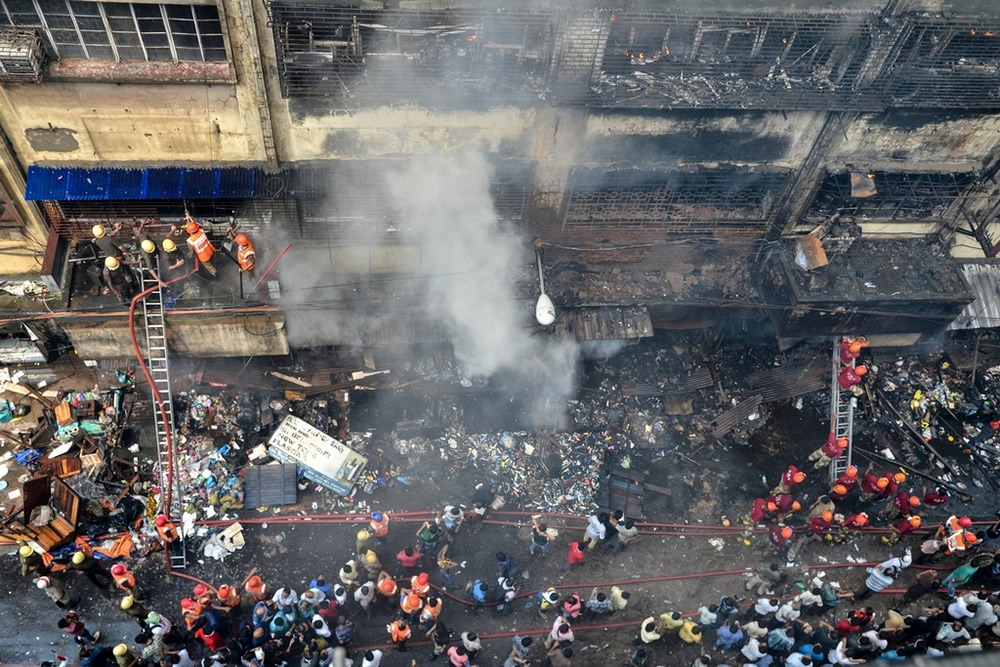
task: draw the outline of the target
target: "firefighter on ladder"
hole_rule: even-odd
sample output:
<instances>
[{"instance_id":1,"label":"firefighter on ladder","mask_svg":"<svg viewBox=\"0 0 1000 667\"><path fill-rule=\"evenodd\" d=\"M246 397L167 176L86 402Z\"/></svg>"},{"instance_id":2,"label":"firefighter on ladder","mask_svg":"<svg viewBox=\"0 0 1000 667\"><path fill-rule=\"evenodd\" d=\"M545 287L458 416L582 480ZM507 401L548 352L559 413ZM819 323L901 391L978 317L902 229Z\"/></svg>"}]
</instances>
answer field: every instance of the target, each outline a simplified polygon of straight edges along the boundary
<instances>
[{"instance_id":1,"label":"firefighter on ladder","mask_svg":"<svg viewBox=\"0 0 1000 667\"><path fill-rule=\"evenodd\" d=\"M210 241L199 223L191 216L189 212L185 211L185 217L187 221L185 230L188 234L187 243L192 252L197 258L206 271L214 277L217 275L217 270L212 261L215 253L215 248Z\"/></svg>"}]
</instances>

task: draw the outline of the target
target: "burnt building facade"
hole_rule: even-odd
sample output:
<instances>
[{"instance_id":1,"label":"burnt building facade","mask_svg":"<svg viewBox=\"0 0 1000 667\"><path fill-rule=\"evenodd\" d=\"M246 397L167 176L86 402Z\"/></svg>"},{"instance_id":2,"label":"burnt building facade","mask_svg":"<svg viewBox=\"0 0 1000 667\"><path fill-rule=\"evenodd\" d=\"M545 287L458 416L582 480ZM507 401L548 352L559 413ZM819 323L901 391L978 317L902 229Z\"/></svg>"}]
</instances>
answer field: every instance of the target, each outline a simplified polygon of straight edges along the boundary
<instances>
[{"instance_id":1,"label":"burnt building facade","mask_svg":"<svg viewBox=\"0 0 1000 667\"><path fill-rule=\"evenodd\" d=\"M873 311L905 311L908 298L927 304L929 318L901 318L878 332L922 334L942 328L971 297L952 260L992 258L998 251L998 143L1000 139L1000 8L992 2L925 0L771 2L764 0L636 3L614 10L600 3L334 2L303 0L195 0L169 3L0 0L0 109L2 182L21 233L35 244L0 245L0 253L30 253L30 263L3 259L8 274L44 273L52 284L72 293L74 267L68 245L87 237L93 223L122 223L125 237L142 220L163 234L186 208L223 230L232 218L245 230L292 241L297 262L337 279L427 272L427 248L403 234L387 193L394 168L428 154L472 151L486 158L495 215L526 239L539 238L557 307L645 307L654 323L717 321L723 312L780 312L797 306L830 313L871 298ZM823 237L831 272L841 270L838 257L878 252L880 239L920 272L920 251L941 261L939 281L907 280L905 270L878 273L871 260L847 269L861 288L824 301L832 283L809 279L815 300L796 287L795 240L811 232ZM859 320L797 319L770 318L787 337L840 332ZM243 350L235 327L221 355L260 349L260 338L248 336ZM213 300L219 316L247 301ZM275 313L294 307L273 294L266 301ZM91 341L91 356L111 356L111 351ZM276 335L275 354L288 349Z\"/></svg>"}]
</instances>

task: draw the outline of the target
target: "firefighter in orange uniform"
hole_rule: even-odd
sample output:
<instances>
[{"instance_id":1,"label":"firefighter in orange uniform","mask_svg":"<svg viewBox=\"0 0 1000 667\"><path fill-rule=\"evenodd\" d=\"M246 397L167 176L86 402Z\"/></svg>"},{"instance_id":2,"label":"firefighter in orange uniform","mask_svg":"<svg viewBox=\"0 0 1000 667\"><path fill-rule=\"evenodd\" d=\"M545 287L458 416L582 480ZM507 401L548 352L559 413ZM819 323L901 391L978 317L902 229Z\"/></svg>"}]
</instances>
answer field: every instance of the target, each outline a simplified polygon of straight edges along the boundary
<instances>
[{"instance_id":1,"label":"firefighter in orange uniform","mask_svg":"<svg viewBox=\"0 0 1000 667\"><path fill-rule=\"evenodd\" d=\"M187 243L193 253L202 265L213 277L217 275L217 271L212 261L215 253L215 249L200 225L194 219L190 214L185 212L187 223L185 230L189 235Z\"/></svg>"},{"instance_id":2,"label":"firefighter in orange uniform","mask_svg":"<svg viewBox=\"0 0 1000 667\"><path fill-rule=\"evenodd\" d=\"M179 539L179 535L175 525L171 522L166 515L160 515L155 518L155 524L158 535L165 545L168 545Z\"/></svg>"},{"instance_id":3,"label":"firefighter in orange uniform","mask_svg":"<svg viewBox=\"0 0 1000 667\"><path fill-rule=\"evenodd\" d=\"M247 235L240 233L235 236L235 241L237 245L237 260L241 272L252 272L256 266L256 257L254 247Z\"/></svg>"},{"instance_id":4,"label":"firefighter in orange uniform","mask_svg":"<svg viewBox=\"0 0 1000 667\"><path fill-rule=\"evenodd\" d=\"M130 594L134 600L140 600L141 596L140 591L136 585L136 581L134 575L128 571L127 566L121 562L111 567L111 572L115 585L120 589Z\"/></svg>"}]
</instances>

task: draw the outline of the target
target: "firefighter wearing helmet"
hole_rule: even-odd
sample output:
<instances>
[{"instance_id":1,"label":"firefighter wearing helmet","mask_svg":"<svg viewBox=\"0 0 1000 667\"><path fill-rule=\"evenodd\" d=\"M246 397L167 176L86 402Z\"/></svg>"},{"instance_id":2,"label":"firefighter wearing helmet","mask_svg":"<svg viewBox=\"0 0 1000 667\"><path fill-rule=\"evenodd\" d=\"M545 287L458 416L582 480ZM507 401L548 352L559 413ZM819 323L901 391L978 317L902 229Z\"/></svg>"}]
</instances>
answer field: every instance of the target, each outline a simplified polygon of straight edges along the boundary
<instances>
[{"instance_id":1,"label":"firefighter wearing helmet","mask_svg":"<svg viewBox=\"0 0 1000 667\"><path fill-rule=\"evenodd\" d=\"M32 547L26 544L22 544L19 548L18 553L21 569L21 575L26 576L30 574L47 574L49 570L40 554L36 553Z\"/></svg>"},{"instance_id":2,"label":"firefighter wearing helmet","mask_svg":"<svg viewBox=\"0 0 1000 667\"><path fill-rule=\"evenodd\" d=\"M389 518L387 513L379 512L377 511L372 514L369 526L371 534L375 536L378 541L381 542L387 537L389 530Z\"/></svg>"},{"instance_id":3,"label":"firefighter wearing helmet","mask_svg":"<svg viewBox=\"0 0 1000 667\"><path fill-rule=\"evenodd\" d=\"M215 248L198 222L185 210L185 217L187 221L185 230L188 234L187 243L192 253L208 273L214 277L217 275L217 270L212 261L215 253Z\"/></svg>"},{"instance_id":4,"label":"firefighter wearing helmet","mask_svg":"<svg viewBox=\"0 0 1000 667\"><path fill-rule=\"evenodd\" d=\"M240 233L234 237L237 248L237 261L241 272L252 272L256 266L256 258L254 246L246 234Z\"/></svg>"},{"instance_id":5,"label":"firefighter wearing helmet","mask_svg":"<svg viewBox=\"0 0 1000 667\"><path fill-rule=\"evenodd\" d=\"M104 268L102 274L106 287L104 294L113 293L123 305L128 305L133 295L134 289L134 282L130 271L118 257L109 256L104 259Z\"/></svg>"}]
</instances>

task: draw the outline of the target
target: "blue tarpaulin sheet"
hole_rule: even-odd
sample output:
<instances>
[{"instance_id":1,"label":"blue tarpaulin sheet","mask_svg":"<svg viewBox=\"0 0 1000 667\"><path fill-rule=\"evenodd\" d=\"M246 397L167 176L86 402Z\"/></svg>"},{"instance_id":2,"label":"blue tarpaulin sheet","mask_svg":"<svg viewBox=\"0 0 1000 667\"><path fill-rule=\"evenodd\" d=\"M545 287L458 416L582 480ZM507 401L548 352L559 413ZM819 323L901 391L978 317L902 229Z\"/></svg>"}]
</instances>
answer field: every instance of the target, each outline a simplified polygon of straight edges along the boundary
<instances>
[{"instance_id":1,"label":"blue tarpaulin sheet","mask_svg":"<svg viewBox=\"0 0 1000 667\"><path fill-rule=\"evenodd\" d=\"M196 168L176 167L143 169L46 167L30 166L27 173L26 200L75 201L194 199L253 198L265 196L264 187L267 177L263 169L238 167L222 168Z\"/></svg>"}]
</instances>

